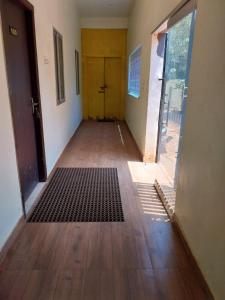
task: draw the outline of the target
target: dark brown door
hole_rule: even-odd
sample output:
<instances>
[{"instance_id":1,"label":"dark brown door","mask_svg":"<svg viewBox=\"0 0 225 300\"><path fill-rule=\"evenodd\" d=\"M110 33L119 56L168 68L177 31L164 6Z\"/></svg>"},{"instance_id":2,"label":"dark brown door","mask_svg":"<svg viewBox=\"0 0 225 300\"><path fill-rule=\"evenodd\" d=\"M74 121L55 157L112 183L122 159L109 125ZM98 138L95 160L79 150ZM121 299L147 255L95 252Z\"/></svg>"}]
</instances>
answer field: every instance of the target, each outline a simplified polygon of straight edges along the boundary
<instances>
[{"instance_id":1,"label":"dark brown door","mask_svg":"<svg viewBox=\"0 0 225 300\"><path fill-rule=\"evenodd\" d=\"M37 150L34 117L32 101L33 96L32 91L32 84L30 58L31 56L29 52L27 20L26 13L26 9L17 2L8 0L6 1L3 0L1 8L2 12L3 31L5 47L5 51L7 70L9 90L15 138L17 158L21 189L23 199L25 202L39 180Z\"/></svg>"}]
</instances>

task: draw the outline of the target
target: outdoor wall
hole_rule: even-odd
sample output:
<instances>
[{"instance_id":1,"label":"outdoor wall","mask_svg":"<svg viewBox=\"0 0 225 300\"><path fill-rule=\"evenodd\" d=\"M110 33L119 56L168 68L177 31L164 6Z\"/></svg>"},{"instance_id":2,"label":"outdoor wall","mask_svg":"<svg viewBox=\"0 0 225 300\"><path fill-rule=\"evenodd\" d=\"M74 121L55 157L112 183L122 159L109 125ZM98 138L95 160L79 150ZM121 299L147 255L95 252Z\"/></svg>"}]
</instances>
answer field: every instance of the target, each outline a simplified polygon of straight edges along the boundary
<instances>
[{"instance_id":1,"label":"outdoor wall","mask_svg":"<svg viewBox=\"0 0 225 300\"><path fill-rule=\"evenodd\" d=\"M44 134L47 168L47 172L50 173L53 167L66 145L78 126L82 118L82 109L80 96L76 96L75 71L75 49L80 50L80 30L79 17L77 13L76 1L72 0L33 0L30 2L34 5L35 13L36 37L37 42L38 62L41 98L43 117ZM2 42L2 29L0 23L0 97L1 101L0 120L0 190L1 194L0 199L0 250L22 214L22 210L17 171L15 149L13 134L7 83L6 78L4 54ZM65 84L66 102L57 107L56 103L56 93L55 70L53 40L53 27L57 29L63 36Z\"/></svg>"},{"instance_id":2,"label":"outdoor wall","mask_svg":"<svg viewBox=\"0 0 225 300\"><path fill-rule=\"evenodd\" d=\"M181 157L176 206L175 212L182 231L216 300L225 300L225 286L224 282L225 274L225 236L224 232L225 224L225 141L224 137L225 119L225 37L224 33L225 21L224 15L225 9L225 0L199 0L191 69L189 93L187 104L187 108L184 137L181 150ZM142 45L142 62L141 96L139 101L127 96L126 120L143 155L145 151L147 106L148 99L151 39L151 32L175 7L181 1L145 0L137 0L129 22L128 33L128 45L129 53L139 45Z\"/></svg>"}]
</instances>

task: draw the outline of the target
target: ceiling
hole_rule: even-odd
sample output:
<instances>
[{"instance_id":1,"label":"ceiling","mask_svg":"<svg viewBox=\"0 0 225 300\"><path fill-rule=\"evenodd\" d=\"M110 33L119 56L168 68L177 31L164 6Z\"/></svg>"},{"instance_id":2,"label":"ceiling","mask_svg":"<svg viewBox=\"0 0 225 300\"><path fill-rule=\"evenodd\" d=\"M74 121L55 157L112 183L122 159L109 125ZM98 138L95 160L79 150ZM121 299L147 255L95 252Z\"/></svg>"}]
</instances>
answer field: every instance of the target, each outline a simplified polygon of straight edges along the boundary
<instances>
[{"instance_id":1,"label":"ceiling","mask_svg":"<svg viewBox=\"0 0 225 300\"><path fill-rule=\"evenodd\" d=\"M128 16L134 0L78 0L78 4L80 12L81 17L126 17Z\"/></svg>"}]
</instances>

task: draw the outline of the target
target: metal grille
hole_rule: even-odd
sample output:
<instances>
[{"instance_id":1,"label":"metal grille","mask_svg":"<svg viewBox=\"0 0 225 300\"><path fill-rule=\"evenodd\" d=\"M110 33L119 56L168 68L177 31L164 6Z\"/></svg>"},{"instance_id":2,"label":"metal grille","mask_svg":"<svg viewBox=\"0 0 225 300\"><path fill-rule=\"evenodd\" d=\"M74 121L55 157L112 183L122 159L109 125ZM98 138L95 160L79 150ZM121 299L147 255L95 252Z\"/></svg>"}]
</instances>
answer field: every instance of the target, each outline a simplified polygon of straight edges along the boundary
<instances>
[{"instance_id":1,"label":"metal grille","mask_svg":"<svg viewBox=\"0 0 225 300\"><path fill-rule=\"evenodd\" d=\"M54 174L47 187L28 220L28 222L123 222L124 220L117 170L116 168L58 168Z\"/></svg>"}]
</instances>

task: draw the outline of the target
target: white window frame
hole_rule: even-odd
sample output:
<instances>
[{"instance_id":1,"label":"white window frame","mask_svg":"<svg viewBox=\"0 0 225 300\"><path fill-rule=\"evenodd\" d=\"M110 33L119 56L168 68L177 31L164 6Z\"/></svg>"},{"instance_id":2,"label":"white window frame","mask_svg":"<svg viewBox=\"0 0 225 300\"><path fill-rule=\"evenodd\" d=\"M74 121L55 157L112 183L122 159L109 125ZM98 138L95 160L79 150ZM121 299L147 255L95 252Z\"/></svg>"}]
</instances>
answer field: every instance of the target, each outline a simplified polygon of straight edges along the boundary
<instances>
[{"instance_id":1,"label":"white window frame","mask_svg":"<svg viewBox=\"0 0 225 300\"><path fill-rule=\"evenodd\" d=\"M141 98L140 97L141 89L141 58L142 46L138 46L129 56L129 60L128 75L128 94L133 97L137 99ZM131 83L131 68L133 67L132 62L133 57L138 54L139 54L139 70L138 87L133 87Z\"/></svg>"},{"instance_id":2,"label":"white window frame","mask_svg":"<svg viewBox=\"0 0 225 300\"><path fill-rule=\"evenodd\" d=\"M57 103L57 105L59 105L65 102L65 87L64 70L64 66L63 47L63 38L61 34L54 28L53 27L54 47L55 63L56 83Z\"/></svg>"}]
</instances>

